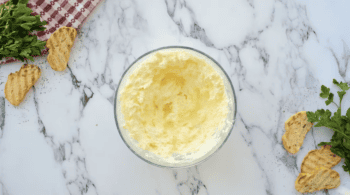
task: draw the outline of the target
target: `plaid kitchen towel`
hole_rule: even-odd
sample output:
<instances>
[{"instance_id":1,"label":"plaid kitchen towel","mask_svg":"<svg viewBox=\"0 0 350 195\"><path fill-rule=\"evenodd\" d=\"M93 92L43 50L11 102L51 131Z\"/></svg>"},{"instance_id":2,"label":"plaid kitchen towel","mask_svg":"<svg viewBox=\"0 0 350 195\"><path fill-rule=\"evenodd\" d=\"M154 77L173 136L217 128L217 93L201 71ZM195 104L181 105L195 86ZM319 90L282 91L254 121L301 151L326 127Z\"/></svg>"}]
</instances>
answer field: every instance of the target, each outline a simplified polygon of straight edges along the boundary
<instances>
[{"instance_id":1,"label":"plaid kitchen towel","mask_svg":"<svg viewBox=\"0 0 350 195\"><path fill-rule=\"evenodd\" d=\"M54 32L59 28L63 26L72 27L76 29L79 29L84 21L94 9L102 0L29 0L27 6L33 10L33 15L37 15L40 14L42 21L47 21L46 30L37 32L36 34L40 40L45 41L49 39L50 35ZM0 61L0 64L3 64L18 61L12 58L5 58ZM48 49L42 50L42 55L47 53ZM6 0L0 0L0 5L8 1Z\"/></svg>"}]
</instances>

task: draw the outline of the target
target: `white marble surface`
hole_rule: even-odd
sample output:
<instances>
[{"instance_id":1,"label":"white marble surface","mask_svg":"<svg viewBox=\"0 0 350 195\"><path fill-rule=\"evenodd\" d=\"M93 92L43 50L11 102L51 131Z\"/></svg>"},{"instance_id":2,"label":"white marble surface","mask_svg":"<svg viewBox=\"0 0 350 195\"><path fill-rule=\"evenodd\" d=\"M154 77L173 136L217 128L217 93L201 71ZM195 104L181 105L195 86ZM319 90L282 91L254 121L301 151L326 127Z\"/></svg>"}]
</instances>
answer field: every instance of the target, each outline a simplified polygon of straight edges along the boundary
<instances>
[{"instance_id":1,"label":"white marble surface","mask_svg":"<svg viewBox=\"0 0 350 195\"><path fill-rule=\"evenodd\" d=\"M316 148L317 142L330 140L333 131L325 128L313 128L307 135L302 148L296 155L289 155L283 148L281 138L284 132L284 121L297 111L325 108L324 101L318 97L321 84L337 89L331 84L333 78L350 82L350 71L348 67L350 55L350 26L348 22L350 2L346 0L159 0L150 1L138 0L131 1L104 0L78 34L69 63L69 68L62 72L56 72L51 69L45 57L37 58L34 63L42 68L42 76L27 95L25 101L18 107L12 106L4 97L3 91L8 73L17 71L22 64L16 63L0 66L0 195L39 195L43 194L100 195L194 195L255 194L280 195L299 194L294 188L294 182L299 172L301 162L308 151ZM238 104L237 120L230 138L220 151L206 162L193 168L174 170L162 169L147 164L134 155L123 143L116 128L113 112L114 92L123 72L137 57L150 50L169 45L180 45L192 47L207 53L219 62L229 74L236 92ZM350 176L341 169L343 162L333 168L341 174L341 186L327 192L321 191L314 194L350 194ZM350 96L346 94L344 108L349 108Z\"/></svg>"}]
</instances>

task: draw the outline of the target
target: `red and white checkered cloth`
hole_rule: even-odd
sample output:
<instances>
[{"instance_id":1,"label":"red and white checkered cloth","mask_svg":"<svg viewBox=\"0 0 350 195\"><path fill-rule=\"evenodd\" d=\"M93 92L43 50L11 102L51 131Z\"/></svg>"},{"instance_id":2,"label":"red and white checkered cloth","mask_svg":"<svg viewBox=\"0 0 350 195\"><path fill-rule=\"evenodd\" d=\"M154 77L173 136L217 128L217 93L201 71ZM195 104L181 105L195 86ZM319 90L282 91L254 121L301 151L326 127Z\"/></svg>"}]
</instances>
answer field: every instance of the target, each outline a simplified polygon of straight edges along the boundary
<instances>
[{"instance_id":1,"label":"red and white checkered cloth","mask_svg":"<svg viewBox=\"0 0 350 195\"><path fill-rule=\"evenodd\" d=\"M29 0L27 6L33 10L33 15L37 15L40 14L42 21L47 21L46 30L37 32L36 34L40 40L45 41L49 39L50 35L54 32L59 28L63 26L72 27L78 30L80 28L84 21L94 9L102 0ZM0 61L0 65L2 64L19 61L12 58L5 58ZM42 51L42 55L47 53L48 49L46 48ZM0 0L0 5L8 1L6 0Z\"/></svg>"}]
</instances>

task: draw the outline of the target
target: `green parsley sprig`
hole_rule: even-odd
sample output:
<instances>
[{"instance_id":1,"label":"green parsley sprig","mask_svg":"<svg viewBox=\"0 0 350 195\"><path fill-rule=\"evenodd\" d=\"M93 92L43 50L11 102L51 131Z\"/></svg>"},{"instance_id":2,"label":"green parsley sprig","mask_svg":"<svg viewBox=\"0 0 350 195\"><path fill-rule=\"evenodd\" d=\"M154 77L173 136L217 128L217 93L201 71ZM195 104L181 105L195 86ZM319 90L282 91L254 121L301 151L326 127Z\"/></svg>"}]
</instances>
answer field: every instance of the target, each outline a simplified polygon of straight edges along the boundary
<instances>
[{"instance_id":1,"label":"green parsley sprig","mask_svg":"<svg viewBox=\"0 0 350 195\"><path fill-rule=\"evenodd\" d=\"M44 49L46 42L38 39L36 35L30 34L34 31L43 31L47 28L41 26L48 24L46 21L40 22L40 15L33 16L30 14L34 11L27 7L28 0L10 0L4 4L0 5L0 60L6 57L12 57L22 61L26 58L34 61L32 56L41 54L41 50Z\"/></svg>"},{"instance_id":2,"label":"green parsley sprig","mask_svg":"<svg viewBox=\"0 0 350 195\"><path fill-rule=\"evenodd\" d=\"M330 93L330 89L323 85L322 84L321 89L320 98L327 98L326 102L325 100L326 105L333 103L338 107L337 111L332 115L331 111L322 109L318 110L315 112L307 112L308 121L313 123L318 122L314 127L319 127L324 126L333 129L334 133L330 141L331 142L322 142L317 145L319 146L328 145L332 146L330 150L335 154L345 159L345 165L343 165L343 170L350 173L350 107L347 111L345 116L341 116L341 103L343 98L346 93L350 88L347 83L339 82L333 78L333 84L337 85L341 90L337 92L340 99L339 106L333 100L334 94Z\"/></svg>"}]
</instances>

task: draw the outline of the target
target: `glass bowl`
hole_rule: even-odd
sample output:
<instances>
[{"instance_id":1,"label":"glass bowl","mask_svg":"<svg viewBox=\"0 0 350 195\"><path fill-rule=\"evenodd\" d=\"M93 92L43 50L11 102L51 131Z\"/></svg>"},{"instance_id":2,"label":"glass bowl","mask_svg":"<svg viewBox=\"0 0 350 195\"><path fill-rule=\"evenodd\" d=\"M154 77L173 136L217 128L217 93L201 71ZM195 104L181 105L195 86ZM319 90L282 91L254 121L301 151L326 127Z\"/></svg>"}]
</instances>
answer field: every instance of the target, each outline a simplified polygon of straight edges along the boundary
<instances>
[{"instance_id":1,"label":"glass bowl","mask_svg":"<svg viewBox=\"0 0 350 195\"><path fill-rule=\"evenodd\" d=\"M168 168L182 168L189 167L200 164L212 156L224 145L232 131L236 116L237 104L236 98L233 86L227 74L221 66L212 58L206 54L193 48L180 46L169 46L156 49L146 53L141 56L132 63L122 76L115 94L114 109L115 120L120 136L128 148L137 156L148 163L159 167ZM166 159L151 152L143 149L138 146L138 142L130 136L128 130L123 128L124 121L122 112L121 114L120 93L121 89L126 85L128 76L145 60L160 50L171 51L185 51L202 59L203 59L214 68L217 73L222 77L225 87L226 94L228 98L228 112L224 127L213 135L215 138L215 144L208 149L202 152L203 145L198 152L185 155L172 156L172 160Z\"/></svg>"}]
</instances>

